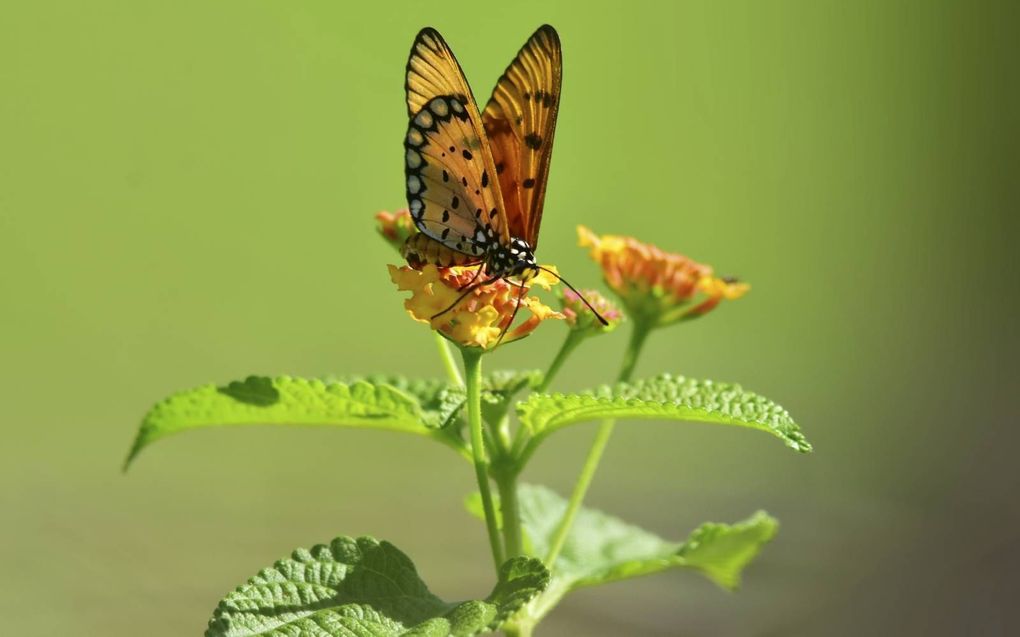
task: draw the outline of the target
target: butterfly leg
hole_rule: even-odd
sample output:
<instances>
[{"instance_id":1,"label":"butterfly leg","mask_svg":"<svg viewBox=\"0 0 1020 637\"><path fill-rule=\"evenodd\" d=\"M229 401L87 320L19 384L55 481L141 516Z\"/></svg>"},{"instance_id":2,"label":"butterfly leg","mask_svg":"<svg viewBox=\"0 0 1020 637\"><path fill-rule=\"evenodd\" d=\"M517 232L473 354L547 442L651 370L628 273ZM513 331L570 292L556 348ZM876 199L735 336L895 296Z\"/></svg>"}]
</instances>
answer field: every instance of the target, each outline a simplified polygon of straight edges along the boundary
<instances>
[{"instance_id":1,"label":"butterfly leg","mask_svg":"<svg viewBox=\"0 0 1020 637\"><path fill-rule=\"evenodd\" d=\"M465 286L461 287L460 290L464 289L471 286L478 278L484 268L484 263L480 263L478 268L472 278L468 282Z\"/></svg>"},{"instance_id":2,"label":"butterfly leg","mask_svg":"<svg viewBox=\"0 0 1020 637\"><path fill-rule=\"evenodd\" d=\"M502 341L505 335L513 323L520 308L524 293L527 288L522 283L519 286L520 291L517 297L517 302L514 310L511 315L510 319L501 332L496 344L498 346Z\"/></svg>"},{"instance_id":3,"label":"butterfly leg","mask_svg":"<svg viewBox=\"0 0 1020 637\"><path fill-rule=\"evenodd\" d=\"M475 289L488 285L502 278L502 277L498 275L484 281L469 285L464 290L453 303L443 310L435 314L430 318L434 320L435 319L451 310L455 307Z\"/></svg>"}]
</instances>

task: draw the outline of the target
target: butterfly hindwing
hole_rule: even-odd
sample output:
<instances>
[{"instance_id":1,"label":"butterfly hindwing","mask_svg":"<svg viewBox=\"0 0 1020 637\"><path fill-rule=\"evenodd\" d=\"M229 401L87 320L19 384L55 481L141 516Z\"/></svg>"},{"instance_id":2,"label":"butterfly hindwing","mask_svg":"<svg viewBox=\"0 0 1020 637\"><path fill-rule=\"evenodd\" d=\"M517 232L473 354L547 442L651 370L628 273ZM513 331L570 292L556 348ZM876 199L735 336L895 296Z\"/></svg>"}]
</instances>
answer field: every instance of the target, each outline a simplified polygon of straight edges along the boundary
<instances>
[{"instance_id":1,"label":"butterfly hindwing","mask_svg":"<svg viewBox=\"0 0 1020 637\"><path fill-rule=\"evenodd\" d=\"M522 238L535 248L537 244L547 182L562 80L562 53L558 35L551 26L544 25L535 32L513 60L497 83L483 113L484 128L490 143L506 211L508 228L511 235Z\"/></svg>"},{"instance_id":2,"label":"butterfly hindwing","mask_svg":"<svg viewBox=\"0 0 1020 637\"><path fill-rule=\"evenodd\" d=\"M420 231L451 249L479 258L493 242L508 242L507 229L499 188L494 176L493 162L479 121L473 119L468 108L456 95L446 95L430 99L411 119L405 141L405 167L407 200L412 218Z\"/></svg>"}]
</instances>

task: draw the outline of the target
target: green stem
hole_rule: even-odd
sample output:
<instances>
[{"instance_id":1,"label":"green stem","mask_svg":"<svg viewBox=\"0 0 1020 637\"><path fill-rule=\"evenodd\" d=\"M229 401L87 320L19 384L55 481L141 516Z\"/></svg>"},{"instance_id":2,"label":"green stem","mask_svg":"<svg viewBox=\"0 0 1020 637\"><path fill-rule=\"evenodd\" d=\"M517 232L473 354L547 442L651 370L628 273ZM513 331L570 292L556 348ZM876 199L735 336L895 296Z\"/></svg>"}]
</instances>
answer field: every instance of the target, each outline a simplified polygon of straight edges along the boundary
<instances>
[{"instance_id":1,"label":"green stem","mask_svg":"<svg viewBox=\"0 0 1020 637\"><path fill-rule=\"evenodd\" d=\"M497 572L504 561L497 520L488 477L488 465L483 438L481 411L481 351L473 348L461 348L466 377L468 417L473 458L477 481L482 500L489 540L495 567Z\"/></svg>"},{"instance_id":2,"label":"green stem","mask_svg":"<svg viewBox=\"0 0 1020 637\"><path fill-rule=\"evenodd\" d=\"M570 330L548 370L544 375L542 381L534 391L541 393L547 392L549 387L564 363L585 338L586 334L574 330ZM519 428L514 436L510 451L510 457L521 458L521 467L526 463L526 459L530 454L524 455L530 440L527 431L523 428Z\"/></svg>"},{"instance_id":3,"label":"green stem","mask_svg":"<svg viewBox=\"0 0 1020 637\"><path fill-rule=\"evenodd\" d=\"M570 330L567 336L540 384L534 391L541 393L545 393L555 377L566 360L574 350L585 339L585 334L578 330Z\"/></svg>"},{"instance_id":4,"label":"green stem","mask_svg":"<svg viewBox=\"0 0 1020 637\"><path fill-rule=\"evenodd\" d=\"M639 357L648 336L652 330L653 326L649 324L635 321L628 346L625 352L620 371L617 380L619 382L625 382L630 380Z\"/></svg>"},{"instance_id":5,"label":"green stem","mask_svg":"<svg viewBox=\"0 0 1020 637\"><path fill-rule=\"evenodd\" d=\"M522 533L517 490L517 478L516 473L496 474L496 481L499 492L502 517L503 536L507 559L523 555Z\"/></svg>"},{"instance_id":6,"label":"green stem","mask_svg":"<svg viewBox=\"0 0 1020 637\"><path fill-rule=\"evenodd\" d=\"M534 625L530 622L524 623L516 623L500 627L506 637L531 637L533 632Z\"/></svg>"},{"instance_id":7,"label":"green stem","mask_svg":"<svg viewBox=\"0 0 1020 637\"><path fill-rule=\"evenodd\" d=\"M450 348L449 343L438 331L433 331L441 361L451 383L459 387L464 387L464 381L458 368Z\"/></svg>"},{"instance_id":8,"label":"green stem","mask_svg":"<svg viewBox=\"0 0 1020 637\"><path fill-rule=\"evenodd\" d=\"M545 562L551 569L561 550L587 492L615 426L615 419L606 419L601 423L571 496L565 513L554 534ZM635 322L628 347L625 353L618 378L618 382L629 381L644 344L651 330L651 326L640 322Z\"/></svg>"}]
</instances>

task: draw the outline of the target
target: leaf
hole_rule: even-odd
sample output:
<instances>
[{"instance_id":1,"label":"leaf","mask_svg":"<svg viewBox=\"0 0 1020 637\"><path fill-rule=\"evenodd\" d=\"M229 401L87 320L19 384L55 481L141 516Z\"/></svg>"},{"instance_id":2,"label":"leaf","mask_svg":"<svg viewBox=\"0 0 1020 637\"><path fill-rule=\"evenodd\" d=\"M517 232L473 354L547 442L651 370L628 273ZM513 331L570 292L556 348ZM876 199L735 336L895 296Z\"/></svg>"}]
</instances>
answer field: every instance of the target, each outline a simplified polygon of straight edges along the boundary
<instances>
[{"instance_id":1,"label":"leaf","mask_svg":"<svg viewBox=\"0 0 1020 637\"><path fill-rule=\"evenodd\" d=\"M686 568L699 571L723 588L734 589L739 585L741 571L774 536L779 522L761 510L744 521L732 525L712 523L703 524L683 542L672 542L603 512L581 507L552 570L552 579L546 591L531 605L530 613L533 618L544 616L567 593L578 588L646 575L674 568ZM521 484L518 495L522 525L534 556L548 555L553 536L567 508L567 501L545 487ZM467 500L467 509L477 517L483 517L476 493Z\"/></svg>"},{"instance_id":2,"label":"leaf","mask_svg":"<svg viewBox=\"0 0 1020 637\"><path fill-rule=\"evenodd\" d=\"M239 401L260 406L269 406L279 401L280 393L273 385L272 378L257 376L250 376L243 381L232 381L227 386L217 388L218 391L234 398Z\"/></svg>"},{"instance_id":3,"label":"leaf","mask_svg":"<svg viewBox=\"0 0 1020 637\"><path fill-rule=\"evenodd\" d=\"M411 560L391 544L366 537L356 539L340 537L325 545L296 550L291 556L262 571L224 598L217 607L205 633L206 637L332 637L337 636L380 637L403 636L437 637L471 635L494 629L543 590L548 583L548 572L538 559L516 558L504 564L493 592L484 600L446 603L431 593L419 577Z\"/></svg>"},{"instance_id":4,"label":"leaf","mask_svg":"<svg viewBox=\"0 0 1020 637\"><path fill-rule=\"evenodd\" d=\"M809 452L813 449L786 410L765 397L743 390L739 385L677 377L666 374L646 380L619 384L612 388L604 386L594 391L578 394L533 394L516 407L522 423L537 437L543 437L565 426L604 418L669 419L743 426L771 433L784 441L788 447L801 452Z\"/></svg>"},{"instance_id":5,"label":"leaf","mask_svg":"<svg viewBox=\"0 0 1020 637\"><path fill-rule=\"evenodd\" d=\"M463 388L451 387L447 381L436 379L410 379L400 376L381 374L372 375L340 377L337 381L349 384L355 382L368 382L375 385L387 385L410 395L417 399L422 409L422 419L426 426L439 429L446 427L455 421L466 399Z\"/></svg>"},{"instance_id":6,"label":"leaf","mask_svg":"<svg viewBox=\"0 0 1020 637\"><path fill-rule=\"evenodd\" d=\"M350 383L328 382L282 376L277 378L254 377L219 388L211 384L175 394L155 405L144 418L133 446L125 463L125 469L141 450L156 440L181 431L216 426L263 425L344 426L395 430L430 437L450 446L466 457L470 457L457 433L450 434L429 426L442 417L438 412L426 410L415 396L390 384L369 382L361 380ZM414 389L424 391L425 387L418 385Z\"/></svg>"},{"instance_id":7,"label":"leaf","mask_svg":"<svg viewBox=\"0 0 1020 637\"><path fill-rule=\"evenodd\" d=\"M487 375L483 380L482 395L482 413L485 421L497 425L504 417L517 394L526 389L532 389L538 386L542 379L542 372L538 370L527 370L523 371L509 370L498 370Z\"/></svg>"}]
</instances>

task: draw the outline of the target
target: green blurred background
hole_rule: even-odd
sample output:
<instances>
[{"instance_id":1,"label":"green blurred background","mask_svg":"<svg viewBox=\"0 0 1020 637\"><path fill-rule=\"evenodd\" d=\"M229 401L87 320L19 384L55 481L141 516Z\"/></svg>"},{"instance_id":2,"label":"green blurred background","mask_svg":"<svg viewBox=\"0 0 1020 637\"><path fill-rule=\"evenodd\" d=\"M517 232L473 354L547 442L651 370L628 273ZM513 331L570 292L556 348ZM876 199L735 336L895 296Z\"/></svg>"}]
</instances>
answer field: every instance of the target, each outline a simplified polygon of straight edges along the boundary
<instances>
[{"instance_id":1,"label":"green blurred background","mask_svg":"<svg viewBox=\"0 0 1020 637\"><path fill-rule=\"evenodd\" d=\"M704 520L735 521L762 506L784 524L733 596L689 573L672 573L575 594L545 624L547 635L994 635L1017 630L1016 574L1020 569L1017 446L1016 222L1020 133L1016 4L929 2L566 3L186 2L7 2L0 7L0 376L4 409L0 450L0 632L9 635L198 635L220 595L289 550L343 534L375 534L407 550L436 594L451 599L484 593L491 583L484 533L460 508L472 473L444 448L394 434L338 430L213 430L171 438L144 453L126 477L119 468L145 409L171 391L257 373L313 376L378 371L439 375L429 331L407 318L384 268L395 256L373 235L373 213L402 203L403 68L413 35L428 23L446 34L481 99L533 28L547 21L560 31L565 53L565 82L540 255L581 285L595 285L598 272L575 245L575 224L654 241L749 280L753 292L707 318L654 335L638 375L667 371L740 382L786 405L817 448L801 457L768 436L739 429L664 423L621 424L590 494L590 503L675 538ZM525 477L567 492L595 430L580 426L551 439ZM582 389L614 376L625 338L594 341L567 366L561 387ZM491 367L542 367L564 334L552 325L487 359Z\"/></svg>"}]
</instances>

